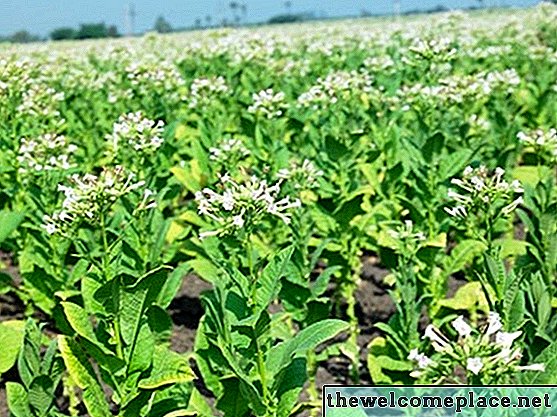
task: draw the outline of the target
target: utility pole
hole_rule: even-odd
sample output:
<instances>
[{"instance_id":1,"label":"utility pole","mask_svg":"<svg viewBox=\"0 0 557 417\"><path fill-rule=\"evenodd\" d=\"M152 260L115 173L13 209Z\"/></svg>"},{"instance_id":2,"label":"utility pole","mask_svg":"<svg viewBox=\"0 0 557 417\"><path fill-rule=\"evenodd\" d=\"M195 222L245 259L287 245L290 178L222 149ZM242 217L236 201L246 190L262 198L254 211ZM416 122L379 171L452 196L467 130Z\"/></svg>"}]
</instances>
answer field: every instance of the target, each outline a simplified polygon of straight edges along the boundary
<instances>
[{"instance_id":1,"label":"utility pole","mask_svg":"<svg viewBox=\"0 0 557 417\"><path fill-rule=\"evenodd\" d=\"M125 8L124 15L124 23L125 29L127 36L133 36L135 32L135 20L136 14L134 5L132 3L128 3Z\"/></svg>"},{"instance_id":2,"label":"utility pole","mask_svg":"<svg viewBox=\"0 0 557 417\"><path fill-rule=\"evenodd\" d=\"M401 13L401 9L400 0L393 0L393 13L395 17L395 18L399 18Z\"/></svg>"}]
</instances>

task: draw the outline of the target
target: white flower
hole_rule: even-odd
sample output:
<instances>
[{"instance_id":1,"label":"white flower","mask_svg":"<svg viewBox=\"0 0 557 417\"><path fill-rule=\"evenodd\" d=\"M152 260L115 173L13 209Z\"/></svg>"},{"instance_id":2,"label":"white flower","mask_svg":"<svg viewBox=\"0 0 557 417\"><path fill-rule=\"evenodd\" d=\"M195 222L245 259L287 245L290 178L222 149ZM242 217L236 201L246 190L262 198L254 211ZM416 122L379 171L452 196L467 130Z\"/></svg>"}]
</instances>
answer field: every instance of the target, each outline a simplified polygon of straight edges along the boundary
<instances>
[{"instance_id":1,"label":"white flower","mask_svg":"<svg viewBox=\"0 0 557 417\"><path fill-rule=\"evenodd\" d=\"M436 327L432 325L427 325L423 338L429 338L431 341L433 347L437 352L441 352L451 347L448 341Z\"/></svg>"},{"instance_id":2,"label":"white flower","mask_svg":"<svg viewBox=\"0 0 557 417\"><path fill-rule=\"evenodd\" d=\"M419 352L418 349L412 349L409 354L408 357L409 360L412 360L417 362L419 369L423 369L434 364L434 362L428 357L426 355Z\"/></svg>"},{"instance_id":3,"label":"white flower","mask_svg":"<svg viewBox=\"0 0 557 417\"><path fill-rule=\"evenodd\" d=\"M163 143L162 135L164 130L164 123L160 120L156 122L145 117L142 112L135 112L121 115L118 120L113 126L113 130L112 134L106 136L108 143L109 151L112 155L134 151L140 154L148 153L156 151Z\"/></svg>"},{"instance_id":4,"label":"white flower","mask_svg":"<svg viewBox=\"0 0 557 417\"><path fill-rule=\"evenodd\" d=\"M481 370L484 366L483 362L482 362L481 358L477 357L473 357L475 358L468 358L467 361L466 365L466 369L473 373L473 374L478 375Z\"/></svg>"},{"instance_id":5,"label":"white flower","mask_svg":"<svg viewBox=\"0 0 557 417\"><path fill-rule=\"evenodd\" d=\"M515 340L523 333L521 331L517 331L512 333L502 332L498 332L495 336L495 343L499 345L504 348L510 348Z\"/></svg>"},{"instance_id":6,"label":"white flower","mask_svg":"<svg viewBox=\"0 0 557 417\"><path fill-rule=\"evenodd\" d=\"M464 337L464 338L470 335L472 331L472 329L464 320L463 316L458 316L458 318L456 319L451 323L454 329L456 330L460 337Z\"/></svg>"},{"instance_id":7,"label":"white flower","mask_svg":"<svg viewBox=\"0 0 557 417\"><path fill-rule=\"evenodd\" d=\"M502 327L502 325L500 317L498 313L494 312L490 312L488 316L488 326L485 332L485 336L490 336L498 332Z\"/></svg>"},{"instance_id":8,"label":"white flower","mask_svg":"<svg viewBox=\"0 0 557 417\"><path fill-rule=\"evenodd\" d=\"M545 372L545 365L543 364L530 364L532 365L521 366L517 366L516 369L520 371L532 371Z\"/></svg>"}]
</instances>

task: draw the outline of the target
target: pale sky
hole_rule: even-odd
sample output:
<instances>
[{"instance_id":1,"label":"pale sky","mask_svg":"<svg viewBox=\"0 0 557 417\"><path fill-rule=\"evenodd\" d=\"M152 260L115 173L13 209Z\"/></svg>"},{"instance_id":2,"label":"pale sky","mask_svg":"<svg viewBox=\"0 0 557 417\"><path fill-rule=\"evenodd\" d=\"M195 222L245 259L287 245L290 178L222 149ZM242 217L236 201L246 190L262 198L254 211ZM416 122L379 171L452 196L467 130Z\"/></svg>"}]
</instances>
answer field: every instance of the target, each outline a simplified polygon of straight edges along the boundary
<instances>
[{"instance_id":1,"label":"pale sky","mask_svg":"<svg viewBox=\"0 0 557 417\"><path fill-rule=\"evenodd\" d=\"M198 17L204 21L206 15L211 15L213 23L222 20L223 16L231 20L230 0L54 0L0 0L0 35L7 35L22 29L44 36L54 29L62 26L77 27L81 23L104 22L108 25L114 24L124 33L124 15L127 6L132 3L136 11L135 32L142 32L152 28L157 16L163 15L174 28L192 26ZM357 16L363 9L376 14L391 13L393 0L292 0L291 12L314 12L319 16ZM251 22L259 22L267 20L274 15L286 12L285 1L253 0L238 0L247 6L246 21ZM479 4L477 0L400 0L402 11L414 9L424 9L442 5L446 7L457 9ZM484 0L494 5L513 6L523 7L536 4L538 0Z\"/></svg>"}]
</instances>

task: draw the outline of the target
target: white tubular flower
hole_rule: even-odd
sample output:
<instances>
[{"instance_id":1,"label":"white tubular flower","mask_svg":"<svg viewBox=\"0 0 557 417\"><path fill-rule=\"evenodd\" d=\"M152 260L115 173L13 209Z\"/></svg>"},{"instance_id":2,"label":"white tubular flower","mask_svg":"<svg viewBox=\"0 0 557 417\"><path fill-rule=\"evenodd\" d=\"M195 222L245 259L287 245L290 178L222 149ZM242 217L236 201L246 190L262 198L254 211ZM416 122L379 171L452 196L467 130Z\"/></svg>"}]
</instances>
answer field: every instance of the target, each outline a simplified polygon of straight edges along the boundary
<instances>
[{"instance_id":1,"label":"white tubular flower","mask_svg":"<svg viewBox=\"0 0 557 417\"><path fill-rule=\"evenodd\" d=\"M441 352L447 350L445 349L450 349L450 345L448 340L445 337L436 327L432 325L428 325L422 338L429 338L431 342L433 347L437 352Z\"/></svg>"},{"instance_id":2,"label":"white tubular flower","mask_svg":"<svg viewBox=\"0 0 557 417\"><path fill-rule=\"evenodd\" d=\"M466 369L473 373L474 375L478 375L484 366L483 362L482 362L481 358L477 357L473 357L475 358L468 358L467 361L466 365Z\"/></svg>"},{"instance_id":3,"label":"white tubular flower","mask_svg":"<svg viewBox=\"0 0 557 417\"><path fill-rule=\"evenodd\" d=\"M520 371L530 371L545 372L545 368L546 369L544 364L530 364L532 365L521 366L517 366L516 369Z\"/></svg>"},{"instance_id":4,"label":"white tubular flower","mask_svg":"<svg viewBox=\"0 0 557 417\"><path fill-rule=\"evenodd\" d=\"M248 113L258 114L262 115L269 119L277 118L283 115L283 110L287 107L285 94L282 92L275 93L273 89L266 89L258 93L254 93L252 97L254 102L248 109Z\"/></svg>"},{"instance_id":5,"label":"white tubular flower","mask_svg":"<svg viewBox=\"0 0 557 417\"><path fill-rule=\"evenodd\" d=\"M100 214L111 207L121 197L145 186L145 181L135 182L135 174L126 172L122 166L104 169L99 176L88 174L82 176L74 175L70 177L70 186L59 184L58 189L65 197L61 205L63 209L50 216L45 216L43 228L50 234L62 232L71 227L73 223L82 220L92 223L98 221ZM154 206L153 202L147 199L154 193L142 191L143 198L137 207L143 210Z\"/></svg>"},{"instance_id":6,"label":"white tubular flower","mask_svg":"<svg viewBox=\"0 0 557 417\"><path fill-rule=\"evenodd\" d=\"M215 77L214 76L209 78L200 78L193 81L190 88L189 107L193 108L210 104L214 98L217 102L221 95L227 95L230 93L230 89L226 83L225 79L221 76Z\"/></svg>"},{"instance_id":7,"label":"white tubular flower","mask_svg":"<svg viewBox=\"0 0 557 417\"><path fill-rule=\"evenodd\" d=\"M485 336L490 336L500 331L502 327L501 319L499 314L495 312L490 312L488 316L488 326L485 332Z\"/></svg>"},{"instance_id":8,"label":"white tubular flower","mask_svg":"<svg viewBox=\"0 0 557 417\"><path fill-rule=\"evenodd\" d=\"M463 316L458 316L451 324L455 330L456 330L460 337L461 337L465 338L471 334L472 330L472 329L464 320Z\"/></svg>"},{"instance_id":9,"label":"white tubular flower","mask_svg":"<svg viewBox=\"0 0 557 417\"><path fill-rule=\"evenodd\" d=\"M69 144L66 138L62 135L46 134L31 140L24 138L21 139L18 154L16 158L19 167L18 172L24 175L30 175L44 171L51 171L56 170L61 171L68 170L76 165L70 163L70 159L78 148L74 144Z\"/></svg>"},{"instance_id":10,"label":"white tubular flower","mask_svg":"<svg viewBox=\"0 0 557 417\"><path fill-rule=\"evenodd\" d=\"M517 332L510 333L504 332L500 332L496 333L495 338L495 343L503 348L510 348L515 340L523 333L520 331L515 331Z\"/></svg>"},{"instance_id":11,"label":"white tubular flower","mask_svg":"<svg viewBox=\"0 0 557 417\"><path fill-rule=\"evenodd\" d=\"M160 120L156 122L145 117L142 112L123 114L113 126L113 132L106 136L110 154L116 154L119 152L136 152L140 154L148 153L156 151L163 143L162 137L164 128L164 123Z\"/></svg>"},{"instance_id":12,"label":"white tubular flower","mask_svg":"<svg viewBox=\"0 0 557 417\"><path fill-rule=\"evenodd\" d=\"M523 202L522 197L514 198L514 194L521 193L524 191L520 183L516 180L510 183L504 180L505 169L498 167L494 170L493 175L489 175L489 172L485 166L481 166L477 168L468 167L464 170L462 178L453 178L450 182L460 188L460 192L450 189L448 191L448 198L455 202L455 206L450 208L445 206L444 210L451 216L457 218L465 218L470 213L485 211L485 207L496 204L499 211L503 216L510 216L513 211Z\"/></svg>"},{"instance_id":13,"label":"white tubular flower","mask_svg":"<svg viewBox=\"0 0 557 417\"><path fill-rule=\"evenodd\" d=\"M217 230L213 233L204 233L205 237L214 235L229 234L246 227L250 228L262 220L268 215L276 216L287 224L291 221L292 210L301 206L300 200L296 199L292 201L289 196L279 197L282 190L280 181L272 185L268 184L266 180L261 180L254 176L247 178L242 182L235 182L229 175L225 175L220 178L220 193L207 188L196 194L195 198L198 205L198 213L208 217L217 224Z\"/></svg>"},{"instance_id":14,"label":"white tubular flower","mask_svg":"<svg viewBox=\"0 0 557 417\"><path fill-rule=\"evenodd\" d=\"M417 349L412 349L409 354L407 358L410 360L415 361L417 362L418 368L423 369L427 368L429 366L433 365L434 363L431 359L424 354L420 353Z\"/></svg>"}]
</instances>

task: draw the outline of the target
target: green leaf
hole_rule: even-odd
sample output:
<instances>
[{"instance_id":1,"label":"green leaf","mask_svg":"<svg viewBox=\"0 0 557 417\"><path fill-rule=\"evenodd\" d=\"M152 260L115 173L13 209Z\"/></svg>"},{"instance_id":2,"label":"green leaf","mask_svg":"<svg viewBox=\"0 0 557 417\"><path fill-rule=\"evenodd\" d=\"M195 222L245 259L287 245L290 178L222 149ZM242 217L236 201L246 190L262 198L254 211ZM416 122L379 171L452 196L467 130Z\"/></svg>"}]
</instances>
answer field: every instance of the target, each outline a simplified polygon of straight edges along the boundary
<instances>
[{"instance_id":1,"label":"green leaf","mask_svg":"<svg viewBox=\"0 0 557 417\"><path fill-rule=\"evenodd\" d=\"M188 261L188 264L200 278L210 283L214 283L217 282L222 274L219 270L210 260L200 258Z\"/></svg>"},{"instance_id":2,"label":"green leaf","mask_svg":"<svg viewBox=\"0 0 557 417\"><path fill-rule=\"evenodd\" d=\"M7 211L0 211L0 243L6 239L20 224L24 217L23 213Z\"/></svg>"},{"instance_id":3,"label":"green leaf","mask_svg":"<svg viewBox=\"0 0 557 417\"><path fill-rule=\"evenodd\" d=\"M13 285L13 281L11 276L7 274L3 273L0 273L0 295L5 294L12 290L14 288Z\"/></svg>"},{"instance_id":4,"label":"green leaf","mask_svg":"<svg viewBox=\"0 0 557 417\"><path fill-rule=\"evenodd\" d=\"M391 346L385 338L381 337L377 337L370 342L368 346L369 351L367 359L367 364L370 375L374 384L398 384L407 382L404 377L408 376L413 367L411 363L405 360L395 358L392 356L398 354ZM389 375L385 371L392 371ZM398 372L399 378L394 372Z\"/></svg>"},{"instance_id":5,"label":"green leaf","mask_svg":"<svg viewBox=\"0 0 557 417\"><path fill-rule=\"evenodd\" d=\"M518 166L513 169L512 172L513 179L519 180L523 185L529 185L535 187L542 179L546 178L551 175L551 171L548 167L540 166Z\"/></svg>"},{"instance_id":6,"label":"green leaf","mask_svg":"<svg viewBox=\"0 0 557 417\"><path fill-rule=\"evenodd\" d=\"M557 382L557 342L553 342L540 353L532 363L539 363L545 365L545 372L526 371L522 374L520 379L521 383L532 385L534 384L539 385L555 385Z\"/></svg>"},{"instance_id":7,"label":"green leaf","mask_svg":"<svg viewBox=\"0 0 557 417\"><path fill-rule=\"evenodd\" d=\"M326 290L332 275L342 270L342 266L332 266L324 270L317 278L313 284L311 290L313 297L317 297L323 294Z\"/></svg>"},{"instance_id":8,"label":"green leaf","mask_svg":"<svg viewBox=\"0 0 557 417\"><path fill-rule=\"evenodd\" d=\"M18 369L20 378L24 385L28 388L31 384L35 376L40 374L41 367L40 364L41 333L37 325L32 319L28 319L25 324L25 333L23 345L18 357Z\"/></svg>"},{"instance_id":9,"label":"green leaf","mask_svg":"<svg viewBox=\"0 0 557 417\"><path fill-rule=\"evenodd\" d=\"M14 417L34 417L29 406L28 397L27 393L22 385L18 383L10 382L6 382L6 390L9 410Z\"/></svg>"},{"instance_id":10,"label":"green leaf","mask_svg":"<svg viewBox=\"0 0 557 417\"><path fill-rule=\"evenodd\" d=\"M83 402L88 411L90 417L112 417L109 407L104 396L103 390L88 359L77 343L70 338L65 336L59 336L59 348L66 367L72 379L75 383L83 392Z\"/></svg>"},{"instance_id":11,"label":"green leaf","mask_svg":"<svg viewBox=\"0 0 557 417\"><path fill-rule=\"evenodd\" d=\"M307 379L307 364L305 358L296 358L288 366L283 369L276 379L277 381L276 394L279 400L278 405L278 417L288 417L295 408L301 391Z\"/></svg>"},{"instance_id":12,"label":"green leaf","mask_svg":"<svg viewBox=\"0 0 557 417\"><path fill-rule=\"evenodd\" d=\"M217 401L216 408L224 412L225 416L243 417L249 415L249 402L243 397L240 386L240 381L235 377L227 377L220 380L223 386L223 394Z\"/></svg>"},{"instance_id":13,"label":"green leaf","mask_svg":"<svg viewBox=\"0 0 557 417\"><path fill-rule=\"evenodd\" d=\"M173 271L168 277L164 283L163 287L157 299L157 305L164 309L168 308L168 307L176 295L180 288L185 277L190 270L190 265L186 264L182 264Z\"/></svg>"},{"instance_id":14,"label":"green leaf","mask_svg":"<svg viewBox=\"0 0 557 417\"><path fill-rule=\"evenodd\" d=\"M46 415L54 400L54 384L48 375L41 375L35 378L34 378L29 388L28 397L29 403L37 415Z\"/></svg>"},{"instance_id":15,"label":"green leaf","mask_svg":"<svg viewBox=\"0 0 557 417\"><path fill-rule=\"evenodd\" d=\"M464 240L455 247L451 252L449 256L444 263L445 265L444 269L446 274L450 275L460 271L468 264L470 264L473 260L487 249L485 245L482 242L474 240Z\"/></svg>"},{"instance_id":16,"label":"green leaf","mask_svg":"<svg viewBox=\"0 0 557 417\"><path fill-rule=\"evenodd\" d=\"M271 375L277 375L282 369L290 364L294 358L301 356L305 356L309 350L313 350L318 346L342 332L348 330L349 326L346 322L334 319L328 319L313 324L302 330L295 336L291 339L278 344L271 349L267 355L266 364L268 371Z\"/></svg>"},{"instance_id":17,"label":"green leaf","mask_svg":"<svg viewBox=\"0 0 557 417\"><path fill-rule=\"evenodd\" d=\"M0 339L2 342L2 348L0 351L0 375L12 368L16 361L23 342L24 334L24 327L25 323L22 321L12 320L14 321L7 321L0 323Z\"/></svg>"},{"instance_id":18,"label":"green leaf","mask_svg":"<svg viewBox=\"0 0 557 417\"><path fill-rule=\"evenodd\" d=\"M256 288L255 299L256 305L261 309L266 309L269 305L276 297L280 289L280 280L284 274L284 273L294 251L294 247L291 247L284 249L274 256L266 267L265 267L256 283L257 289Z\"/></svg>"},{"instance_id":19,"label":"green leaf","mask_svg":"<svg viewBox=\"0 0 557 417\"><path fill-rule=\"evenodd\" d=\"M190 382L195 378L195 376L186 357L177 353L171 351L167 348L163 346L157 346L154 353L152 369L148 378L142 379L139 383L139 388L149 390L153 390L167 385Z\"/></svg>"},{"instance_id":20,"label":"green leaf","mask_svg":"<svg viewBox=\"0 0 557 417\"><path fill-rule=\"evenodd\" d=\"M168 274L166 268L153 270L140 278L137 282L130 286L121 284L119 290L120 294L119 299L119 306L118 319L120 322L121 336L127 348L128 363L138 344L141 328L146 322L145 312L156 300L161 291Z\"/></svg>"},{"instance_id":21,"label":"green leaf","mask_svg":"<svg viewBox=\"0 0 557 417\"><path fill-rule=\"evenodd\" d=\"M98 344L100 348L105 348L98 341L94 331L93 326L86 311L83 308L76 304L71 302L62 302L61 304L63 308L65 316L73 330L80 336L95 344Z\"/></svg>"},{"instance_id":22,"label":"green leaf","mask_svg":"<svg viewBox=\"0 0 557 417\"><path fill-rule=\"evenodd\" d=\"M445 299L437 301L439 305L453 310L458 310L473 311L477 308L483 311L489 311L488 303L483 289L481 283L477 282L471 282L464 285L457 290L453 298Z\"/></svg>"}]
</instances>

